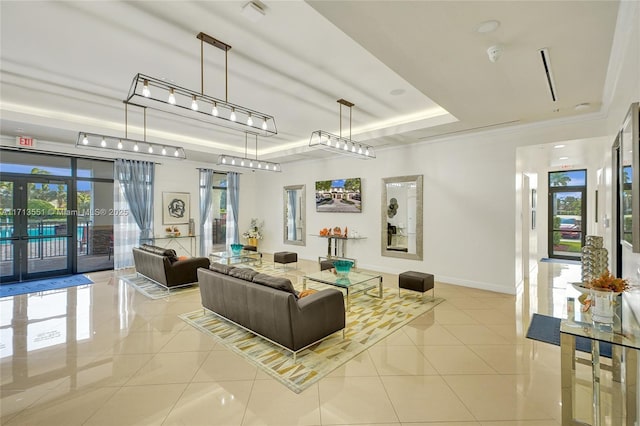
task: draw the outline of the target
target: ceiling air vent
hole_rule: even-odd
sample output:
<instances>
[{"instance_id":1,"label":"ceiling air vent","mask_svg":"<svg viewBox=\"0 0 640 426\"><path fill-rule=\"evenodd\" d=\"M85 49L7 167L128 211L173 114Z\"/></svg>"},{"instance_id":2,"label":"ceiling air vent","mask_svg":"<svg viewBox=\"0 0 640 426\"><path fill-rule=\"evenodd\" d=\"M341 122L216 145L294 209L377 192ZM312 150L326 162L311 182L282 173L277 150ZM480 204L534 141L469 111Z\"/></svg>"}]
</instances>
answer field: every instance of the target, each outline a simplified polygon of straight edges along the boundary
<instances>
[{"instance_id":1,"label":"ceiling air vent","mask_svg":"<svg viewBox=\"0 0 640 426\"><path fill-rule=\"evenodd\" d=\"M538 51L543 65L546 76L546 78L550 92L553 102L557 102L557 94L551 68L549 52L547 48L543 48Z\"/></svg>"}]
</instances>

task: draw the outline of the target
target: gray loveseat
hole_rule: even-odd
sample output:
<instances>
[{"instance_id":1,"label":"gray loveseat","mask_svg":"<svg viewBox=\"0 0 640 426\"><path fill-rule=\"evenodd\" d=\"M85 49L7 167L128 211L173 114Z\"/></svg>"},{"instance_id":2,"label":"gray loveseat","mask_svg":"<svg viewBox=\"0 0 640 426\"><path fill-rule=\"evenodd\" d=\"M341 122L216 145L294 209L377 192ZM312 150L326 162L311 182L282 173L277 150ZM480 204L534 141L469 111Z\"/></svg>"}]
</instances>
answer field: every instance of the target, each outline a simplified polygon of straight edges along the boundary
<instances>
[{"instance_id":1,"label":"gray loveseat","mask_svg":"<svg viewBox=\"0 0 640 426\"><path fill-rule=\"evenodd\" d=\"M336 332L345 328L345 312L343 295L338 289L326 289L299 299L289 279L259 273L249 268L237 268L212 262L211 269L198 268L198 278L203 307L208 310L292 352L294 361L297 353Z\"/></svg>"},{"instance_id":2,"label":"gray loveseat","mask_svg":"<svg viewBox=\"0 0 640 426\"><path fill-rule=\"evenodd\" d=\"M210 261L207 257L197 257L179 260L174 250L145 244L140 247L133 247L133 253L136 272L154 281L168 289L190 285L198 281L197 273L197 269L201 267L209 267Z\"/></svg>"}]
</instances>

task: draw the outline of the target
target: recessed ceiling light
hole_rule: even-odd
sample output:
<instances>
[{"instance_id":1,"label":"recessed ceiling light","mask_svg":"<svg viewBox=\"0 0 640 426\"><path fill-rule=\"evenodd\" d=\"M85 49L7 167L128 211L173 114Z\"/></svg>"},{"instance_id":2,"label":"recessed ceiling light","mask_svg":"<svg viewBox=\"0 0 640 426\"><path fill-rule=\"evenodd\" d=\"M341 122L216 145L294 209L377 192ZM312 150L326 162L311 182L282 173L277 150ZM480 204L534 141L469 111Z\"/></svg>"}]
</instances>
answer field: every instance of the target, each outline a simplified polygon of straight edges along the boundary
<instances>
[{"instance_id":1,"label":"recessed ceiling light","mask_svg":"<svg viewBox=\"0 0 640 426\"><path fill-rule=\"evenodd\" d=\"M590 103L580 103L575 106L575 110L578 111L585 110L589 108L590 108Z\"/></svg>"},{"instance_id":2,"label":"recessed ceiling light","mask_svg":"<svg viewBox=\"0 0 640 426\"><path fill-rule=\"evenodd\" d=\"M394 89L390 91L390 94L394 96L398 96L404 94L405 92L405 90L403 89Z\"/></svg>"},{"instance_id":3,"label":"recessed ceiling light","mask_svg":"<svg viewBox=\"0 0 640 426\"><path fill-rule=\"evenodd\" d=\"M570 158L565 156L563 157L558 158L561 160L567 160Z\"/></svg>"},{"instance_id":4,"label":"recessed ceiling light","mask_svg":"<svg viewBox=\"0 0 640 426\"><path fill-rule=\"evenodd\" d=\"M476 29L476 32L481 33L489 33L496 30L500 25L500 22L496 20L490 20L480 23L479 25Z\"/></svg>"},{"instance_id":5,"label":"recessed ceiling light","mask_svg":"<svg viewBox=\"0 0 640 426\"><path fill-rule=\"evenodd\" d=\"M566 146L563 144L557 144L559 145L555 145L554 148L557 149L563 148Z\"/></svg>"}]
</instances>

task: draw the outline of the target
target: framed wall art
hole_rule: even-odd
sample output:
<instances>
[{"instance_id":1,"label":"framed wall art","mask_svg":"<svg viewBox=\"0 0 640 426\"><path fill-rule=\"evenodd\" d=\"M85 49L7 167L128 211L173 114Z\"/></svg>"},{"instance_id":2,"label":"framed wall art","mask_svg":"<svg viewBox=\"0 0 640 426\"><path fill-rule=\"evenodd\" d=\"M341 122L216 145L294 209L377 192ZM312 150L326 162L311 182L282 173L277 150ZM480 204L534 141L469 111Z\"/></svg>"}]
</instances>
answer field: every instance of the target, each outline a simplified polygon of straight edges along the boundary
<instances>
[{"instance_id":1,"label":"framed wall art","mask_svg":"<svg viewBox=\"0 0 640 426\"><path fill-rule=\"evenodd\" d=\"M176 224L188 224L190 216L190 193L174 192L163 192L162 195L163 217L163 224L167 224L171 225Z\"/></svg>"}]
</instances>

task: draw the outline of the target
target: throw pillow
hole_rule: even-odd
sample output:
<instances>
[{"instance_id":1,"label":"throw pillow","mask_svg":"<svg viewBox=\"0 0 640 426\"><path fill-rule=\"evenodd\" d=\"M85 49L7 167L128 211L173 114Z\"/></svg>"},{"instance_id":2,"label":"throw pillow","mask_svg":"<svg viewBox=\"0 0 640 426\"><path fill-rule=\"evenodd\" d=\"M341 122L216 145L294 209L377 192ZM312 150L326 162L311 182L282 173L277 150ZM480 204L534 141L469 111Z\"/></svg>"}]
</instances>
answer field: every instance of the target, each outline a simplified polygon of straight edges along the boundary
<instances>
[{"instance_id":1,"label":"throw pillow","mask_svg":"<svg viewBox=\"0 0 640 426\"><path fill-rule=\"evenodd\" d=\"M229 276L229 272L236 267L228 265L215 262L210 263L210 269L216 272L221 273Z\"/></svg>"},{"instance_id":2,"label":"throw pillow","mask_svg":"<svg viewBox=\"0 0 640 426\"><path fill-rule=\"evenodd\" d=\"M255 276L259 274L258 272L250 268L247 268L237 267L229 271L229 275L234 277L248 281L252 281L252 280Z\"/></svg>"},{"instance_id":3,"label":"throw pillow","mask_svg":"<svg viewBox=\"0 0 640 426\"><path fill-rule=\"evenodd\" d=\"M300 292L298 296L300 298L306 297L307 296L318 292L318 290L312 289L308 289Z\"/></svg>"},{"instance_id":4,"label":"throw pillow","mask_svg":"<svg viewBox=\"0 0 640 426\"><path fill-rule=\"evenodd\" d=\"M258 274L253 277L253 282L259 284L268 286L273 288L291 293L297 296L297 294L290 280L286 278L280 277L274 277L270 275L264 274Z\"/></svg>"}]
</instances>

